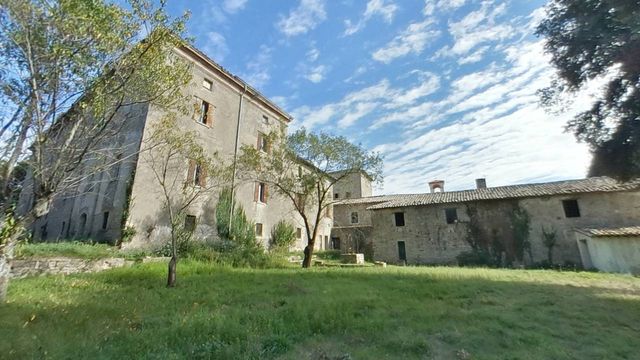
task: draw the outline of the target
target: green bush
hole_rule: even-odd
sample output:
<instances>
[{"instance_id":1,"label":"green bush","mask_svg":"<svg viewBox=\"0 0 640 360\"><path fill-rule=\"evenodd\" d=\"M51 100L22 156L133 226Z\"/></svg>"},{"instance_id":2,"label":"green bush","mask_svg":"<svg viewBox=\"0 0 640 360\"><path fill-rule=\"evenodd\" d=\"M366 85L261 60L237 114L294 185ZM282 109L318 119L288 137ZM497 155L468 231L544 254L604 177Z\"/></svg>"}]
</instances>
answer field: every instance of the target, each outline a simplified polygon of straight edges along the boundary
<instances>
[{"instance_id":1,"label":"green bush","mask_svg":"<svg viewBox=\"0 0 640 360\"><path fill-rule=\"evenodd\" d=\"M318 259L329 260L340 260L341 258L341 251L339 250L328 250L324 251L320 251L314 252L314 253Z\"/></svg>"},{"instance_id":2,"label":"green bush","mask_svg":"<svg viewBox=\"0 0 640 360\"><path fill-rule=\"evenodd\" d=\"M294 226L284 220L280 220L271 230L271 239L273 247L277 249L287 249L295 242L296 236Z\"/></svg>"},{"instance_id":3,"label":"green bush","mask_svg":"<svg viewBox=\"0 0 640 360\"><path fill-rule=\"evenodd\" d=\"M494 257L486 250L478 249L476 250L468 251L460 253L456 258L459 266L479 266L496 267L496 261Z\"/></svg>"},{"instance_id":4,"label":"green bush","mask_svg":"<svg viewBox=\"0 0 640 360\"><path fill-rule=\"evenodd\" d=\"M94 259L123 256L119 252L117 248L106 244L75 242L68 242L50 243L45 242L41 243L27 243L17 246L15 250L15 256L19 258L34 257L55 257L59 256L89 259Z\"/></svg>"}]
</instances>

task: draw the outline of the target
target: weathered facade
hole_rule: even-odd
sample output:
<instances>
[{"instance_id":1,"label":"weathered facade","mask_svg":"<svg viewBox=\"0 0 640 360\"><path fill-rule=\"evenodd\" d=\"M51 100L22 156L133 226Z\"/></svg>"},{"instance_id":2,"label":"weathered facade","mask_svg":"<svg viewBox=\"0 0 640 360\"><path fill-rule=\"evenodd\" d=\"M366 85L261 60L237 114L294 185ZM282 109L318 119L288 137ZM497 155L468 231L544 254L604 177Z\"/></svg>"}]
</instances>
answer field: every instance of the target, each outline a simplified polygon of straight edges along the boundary
<instances>
[{"instance_id":1,"label":"weathered facade","mask_svg":"<svg viewBox=\"0 0 640 360\"><path fill-rule=\"evenodd\" d=\"M126 246L136 247L155 246L164 242L169 235L168 221L164 213L161 193L149 165L141 154L152 127L164 115L163 111L152 106L140 105L126 110L120 114L127 122L121 137L112 140L117 144L111 158L121 160L107 170L87 175L82 182L54 199L48 213L36 220L32 227L34 238L47 241L63 239L90 239L112 243L120 240L123 228L134 229L136 234ZM233 162L238 149L244 145L259 146L264 135L274 131L285 130L292 117L243 81L225 70L194 48L185 46L175 50L177 54L191 62L193 71L191 83L183 90L194 102L194 111L178 118L179 127L196 132L199 142L209 154L217 153ZM302 248L306 243L305 228L289 199L277 196L274 191L269 192L268 185L236 180L236 200L244 209L249 219L255 222L258 240L268 247L271 229L279 220L285 219L299 229L295 248ZM215 214L218 192L214 192L197 200L189 209L189 216L195 217L195 235L201 238L216 237ZM325 216L318 230L317 249L328 248L332 220ZM21 207L30 204L27 182L21 198ZM189 170L189 161L185 158L183 171L186 182ZM260 185L264 196L256 197L257 189Z\"/></svg>"},{"instance_id":2,"label":"weathered facade","mask_svg":"<svg viewBox=\"0 0 640 360\"><path fill-rule=\"evenodd\" d=\"M576 241L582 262L585 268L592 268L608 272L628 273L636 275L640 275L640 226L632 226L634 227L577 229L576 232Z\"/></svg>"},{"instance_id":3,"label":"weathered facade","mask_svg":"<svg viewBox=\"0 0 640 360\"><path fill-rule=\"evenodd\" d=\"M576 228L612 226L632 226L640 223L640 181L620 183L608 178L592 178L580 180L487 188L484 181L479 182L479 189L447 192L437 190L424 194L375 196L341 200L334 207L334 238L340 238L340 245L345 235L345 228L355 228L366 231L368 237L364 240L372 249L373 259L393 263L424 264L457 264L457 255L477 249L483 250L495 257L496 261L505 265L538 263L548 261L558 264L582 264L574 232ZM555 243L550 252L545 242L545 236L555 238ZM356 212L359 224L348 224ZM523 218L529 219L522 225Z\"/></svg>"}]
</instances>

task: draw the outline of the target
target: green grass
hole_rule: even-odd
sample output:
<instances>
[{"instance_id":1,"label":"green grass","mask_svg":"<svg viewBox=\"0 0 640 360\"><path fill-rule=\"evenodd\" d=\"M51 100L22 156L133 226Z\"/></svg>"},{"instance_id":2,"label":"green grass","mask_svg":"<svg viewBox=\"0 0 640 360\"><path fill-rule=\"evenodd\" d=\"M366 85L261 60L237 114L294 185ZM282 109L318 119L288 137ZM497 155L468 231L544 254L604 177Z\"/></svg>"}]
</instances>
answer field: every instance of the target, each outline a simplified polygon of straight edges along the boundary
<instances>
[{"instance_id":1,"label":"green grass","mask_svg":"<svg viewBox=\"0 0 640 360\"><path fill-rule=\"evenodd\" d=\"M9 303L0 306L0 358L49 358L236 359L467 359L637 359L640 342L640 279L629 276L596 273L455 268L340 268L252 270L215 266L197 262L181 262L178 268L178 288L164 288L166 270L164 264L146 264L94 274L32 278L13 281L9 289Z\"/></svg>"},{"instance_id":2,"label":"green grass","mask_svg":"<svg viewBox=\"0 0 640 360\"><path fill-rule=\"evenodd\" d=\"M41 257L68 257L88 259L97 259L115 257L123 257L131 259L142 257L145 253L137 251L121 251L116 247L107 244L76 242L60 242L58 243L32 243L20 244L16 249L16 258Z\"/></svg>"}]
</instances>

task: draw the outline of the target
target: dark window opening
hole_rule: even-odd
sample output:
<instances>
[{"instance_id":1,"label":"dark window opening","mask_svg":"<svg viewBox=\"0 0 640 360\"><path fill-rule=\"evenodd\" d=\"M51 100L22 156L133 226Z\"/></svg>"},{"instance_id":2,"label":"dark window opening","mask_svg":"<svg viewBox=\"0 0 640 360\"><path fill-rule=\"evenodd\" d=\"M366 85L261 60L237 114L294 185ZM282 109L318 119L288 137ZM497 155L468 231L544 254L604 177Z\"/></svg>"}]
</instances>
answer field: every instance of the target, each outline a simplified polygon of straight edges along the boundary
<instances>
[{"instance_id":1,"label":"dark window opening","mask_svg":"<svg viewBox=\"0 0 640 360\"><path fill-rule=\"evenodd\" d=\"M404 213L402 212L396 212L395 214L394 212L395 221L395 225L399 227L401 226L405 226L405 222Z\"/></svg>"},{"instance_id":2,"label":"dark window opening","mask_svg":"<svg viewBox=\"0 0 640 360\"><path fill-rule=\"evenodd\" d=\"M359 219L358 212L352 212L351 215L351 222L352 224L356 224L359 223Z\"/></svg>"},{"instance_id":3,"label":"dark window opening","mask_svg":"<svg viewBox=\"0 0 640 360\"><path fill-rule=\"evenodd\" d=\"M302 236L302 230L301 228L297 228L296 231L296 236L299 240Z\"/></svg>"},{"instance_id":4,"label":"dark window opening","mask_svg":"<svg viewBox=\"0 0 640 360\"><path fill-rule=\"evenodd\" d=\"M258 150L264 152L269 152L269 144L268 137L265 135L261 133L258 134L257 146Z\"/></svg>"},{"instance_id":5,"label":"dark window opening","mask_svg":"<svg viewBox=\"0 0 640 360\"><path fill-rule=\"evenodd\" d=\"M196 216L191 215L187 215L186 214L184 227L186 231L192 232L195 230L196 226Z\"/></svg>"},{"instance_id":6,"label":"dark window opening","mask_svg":"<svg viewBox=\"0 0 640 360\"><path fill-rule=\"evenodd\" d=\"M103 213L102 230L107 229L109 217L109 212L107 211Z\"/></svg>"},{"instance_id":7,"label":"dark window opening","mask_svg":"<svg viewBox=\"0 0 640 360\"><path fill-rule=\"evenodd\" d=\"M330 243L331 249L339 250L340 248L340 238L338 237L332 237L331 240L331 245Z\"/></svg>"},{"instance_id":8,"label":"dark window opening","mask_svg":"<svg viewBox=\"0 0 640 360\"><path fill-rule=\"evenodd\" d=\"M79 234L80 236L84 236L85 230L86 225L87 217L86 213L82 213L80 217L80 229Z\"/></svg>"},{"instance_id":9,"label":"dark window opening","mask_svg":"<svg viewBox=\"0 0 640 360\"><path fill-rule=\"evenodd\" d=\"M202 176L203 174L202 167L200 164L196 164L195 166L194 173L193 184L197 186L200 186L202 182L203 177Z\"/></svg>"},{"instance_id":10,"label":"dark window opening","mask_svg":"<svg viewBox=\"0 0 640 360\"><path fill-rule=\"evenodd\" d=\"M269 120L268 116L264 115L262 117L263 123L268 125L269 124Z\"/></svg>"},{"instance_id":11,"label":"dark window opening","mask_svg":"<svg viewBox=\"0 0 640 360\"><path fill-rule=\"evenodd\" d=\"M581 217L580 212L578 204L578 201L574 199L570 199L572 200L563 200L562 202L565 215L568 218Z\"/></svg>"},{"instance_id":12,"label":"dark window opening","mask_svg":"<svg viewBox=\"0 0 640 360\"><path fill-rule=\"evenodd\" d=\"M261 223L256 223L255 226L255 232L256 236L262 236L263 232L263 224Z\"/></svg>"},{"instance_id":13,"label":"dark window opening","mask_svg":"<svg viewBox=\"0 0 640 360\"><path fill-rule=\"evenodd\" d=\"M339 194L337 193L334 194L334 199L338 199L339 198Z\"/></svg>"},{"instance_id":14,"label":"dark window opening","mask_svg":"<svg viewBox=\"0 0 640 360\"><path fill-rule=\"evenodd\" d=\"M458 222L457 208L447 208L446 210L445 208L446 223L449 224L453 224Z\"/></svg>"},{"instance_id":15,"label":"dark window opening","mask_svg":"<svg viewBox=\"0 0 640 360\"><path fill-rule=\"evenodd\" d=\"M263 203L266 203L267 198L266 191L267 191L265 183L259 183L258 186L258 194L257 200Z\"/></svg>"}]
</instances>

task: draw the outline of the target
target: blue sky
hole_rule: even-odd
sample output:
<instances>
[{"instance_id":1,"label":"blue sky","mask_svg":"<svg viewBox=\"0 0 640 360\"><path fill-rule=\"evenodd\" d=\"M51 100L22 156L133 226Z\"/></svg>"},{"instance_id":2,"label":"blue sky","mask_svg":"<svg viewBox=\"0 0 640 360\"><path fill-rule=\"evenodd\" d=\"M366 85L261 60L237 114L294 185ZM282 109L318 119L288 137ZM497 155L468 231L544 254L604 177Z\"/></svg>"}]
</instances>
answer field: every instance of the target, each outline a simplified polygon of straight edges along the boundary
<instances>
[{"instance_id":1,"label":"blue sky","mask_svg":"<svg viewBox=\"0 0 640 360\"><path fill-rule=\"evenodd\" d=\"M564 131L565 122L590 98L586 95L575 100L572 108L560 114L547 113L539 107L535 92L548 84L554 75L539 39L533 35L534 28L543 16L544 0L487 1L453 0L402 1L398 0L291 0L287 1L239 0L205 0L201 1L170 2L170 9L177 14L189 8L193 14L187 26L197 46L226 68L251 84L294 116L291 128L303 126L312 131L325 131L341 135L385 155L385 183L376 193L404 193L425 192L429 180L444 178L446 190L473 188L475 178L486 177L489 186L585 177L590 157L586 147Z\"/></svg>"}]
</instances>

